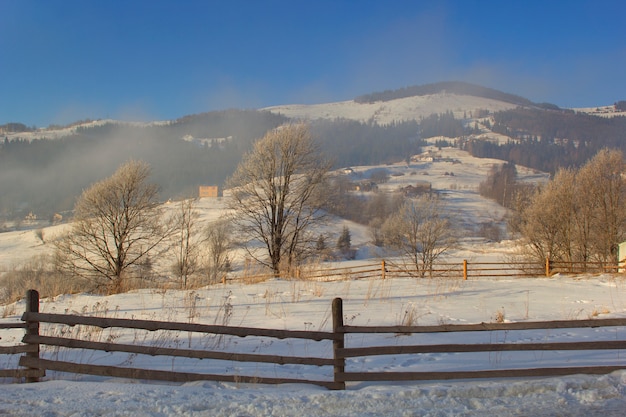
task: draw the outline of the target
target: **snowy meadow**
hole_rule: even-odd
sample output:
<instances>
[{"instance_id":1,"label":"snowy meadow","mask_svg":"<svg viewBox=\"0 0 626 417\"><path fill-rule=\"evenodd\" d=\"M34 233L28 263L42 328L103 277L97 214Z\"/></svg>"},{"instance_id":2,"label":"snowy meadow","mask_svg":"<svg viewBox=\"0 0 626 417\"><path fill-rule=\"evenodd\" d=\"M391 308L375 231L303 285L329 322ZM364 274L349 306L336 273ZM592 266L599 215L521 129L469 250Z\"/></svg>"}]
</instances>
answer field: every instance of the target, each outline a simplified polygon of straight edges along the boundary
<instances>
[{"instance_id":1,"label":"snowy meadow","mask_svg":"<svg viewBox=\"0 0 626 417\"><path fill-rule=\"evenodd\" d=\"M41 300L41 312L82 312L87 315L214 324L227 322L231 325L294 330L329 330L331 300L342 296L346 325L401 325L410 313L416 325L494 322L502 315L510 322L624 317L626 309L626 279L604 275L547 278L452 281L401 279L322 282L272 280L256 284L230 283L191 292L146 290L105 297L81 294ZM4 384L0 396L0 409L4 415L88 416L92 415L137 416L204 415L208 416L321 415L496 415L503 416L526 415L622 415L626 400L626 370L599 376L578 375L555 378L500 379L390 383L386 382L348 383L346 391L340 392L304 384L267 385L208 382L173 384L101 378L49 372L43 382L32 384ZM366 364L357 357L346 365L353 370L451 371L548 366L578 366L592 363L623 364L623 352L544 352L450 353L369 357ZM127 354L47 349L41 356L78 362L182 371L320 379L332 377L332 367L306 367L295 365L263 365L211 360L195 361ZM200 347L266 354L332 356L330 345L317 342L250 340L236 337L191 339L187 334L167 335L94 329L91 339L154 344L166 347ZM623 336L624 328L507 332L453 335L391 335L367 342L399 346L416 337L423 343L492 343L508 341L531 341L612 340ZM21 339L22 329L3 333L2 344L13 344ZM18 321L24 303L16 304L15 313L2 321ZM346 342L357 347L362 340L351 340Z\"/></svg>"}]
</instances>

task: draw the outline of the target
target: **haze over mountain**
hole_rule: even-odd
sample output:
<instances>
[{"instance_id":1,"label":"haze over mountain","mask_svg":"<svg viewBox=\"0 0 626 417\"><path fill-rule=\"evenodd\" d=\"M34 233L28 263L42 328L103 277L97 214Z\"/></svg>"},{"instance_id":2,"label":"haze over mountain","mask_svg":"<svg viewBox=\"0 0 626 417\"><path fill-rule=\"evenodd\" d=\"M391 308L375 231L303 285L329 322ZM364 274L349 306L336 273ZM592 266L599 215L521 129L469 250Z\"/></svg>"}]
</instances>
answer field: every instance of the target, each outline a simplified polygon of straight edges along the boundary
<instances>
[{"instance_id":1,"label":"haze over mountain","mask_svg":"<svg viewBox=\"0 0 626 417\"><path fill-rule=\"evenodd\" d=\"M402 161L419 152L426 138L440 136L449 138L448 144L462 147L476 156L507 160L539 170L552 172L559 166L575 166L583 163L603 146L622 147L626 143L623 112L618 111L617 106L587 109L583 112L561 109L551 104L537 104L526 98L467 83L447 82L367 94L345 102L308 105L284 105L255 110L227 110L191 115L173 121L127 122L111 120L84 121L68 126L53 126L47 129L32 129L23 124L15 123L0 126L0 211L3 217L22 216L31 211L42 217L49 217L56 212L71 209L76 197L89 184L111 174L119 165L130 158L145 160L153 167L154 179L161 187L163 199L194 196L201 184L222 185L253 141L269 130L289 121L300 120L309 121L314 135L328 155L332 155L336 168L353 165L371 165Z\"/></svg>"}]
</instances>

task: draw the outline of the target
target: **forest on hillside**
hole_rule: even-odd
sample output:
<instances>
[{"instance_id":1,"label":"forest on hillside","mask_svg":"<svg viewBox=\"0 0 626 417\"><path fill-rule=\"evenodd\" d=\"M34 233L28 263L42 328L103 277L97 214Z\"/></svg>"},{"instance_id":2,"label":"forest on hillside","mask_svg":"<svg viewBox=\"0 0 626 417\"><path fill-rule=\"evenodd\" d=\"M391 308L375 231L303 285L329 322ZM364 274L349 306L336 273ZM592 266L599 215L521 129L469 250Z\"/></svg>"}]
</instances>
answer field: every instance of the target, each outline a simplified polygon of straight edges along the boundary
<instances>
[{"instance_id":1,"label":"forest on hillside","mask_svg":"<svg viewBox=\"0 0 626 417\"><path fill-rule=\"evenodd\" d=\"M604 148L619 149L626 152L626 117L605 118L567 110L544 110L520 107L515 109L494 113L495 123L491 127L491 131L511 137L512 141L502 144L477 139L465 141L461 146L474 156L500 159L520 165L555 174L559 167L580 167Z\"/></svg>"}]
</instances>

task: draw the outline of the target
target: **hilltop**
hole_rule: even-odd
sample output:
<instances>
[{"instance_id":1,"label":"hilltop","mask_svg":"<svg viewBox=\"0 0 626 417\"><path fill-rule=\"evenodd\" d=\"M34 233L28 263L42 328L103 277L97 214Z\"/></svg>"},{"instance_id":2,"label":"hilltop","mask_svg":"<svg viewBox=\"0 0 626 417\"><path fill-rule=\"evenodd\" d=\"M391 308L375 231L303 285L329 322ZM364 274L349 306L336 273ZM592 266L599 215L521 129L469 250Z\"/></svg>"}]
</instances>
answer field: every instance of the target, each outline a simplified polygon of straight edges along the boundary
<instances>
[{"instance_id":1,"label":"hilltop","mask_svg":"<svg viewBox=\"0 0 626 417\"><path fill-rule=\"evenodd\" d=\"M472 118L480 112L494 112L516 108L513 104L487 98L464 95L459 95L446 92L442 92L423 96L413 96L386 101L364 102L359 102L355 100L314 105L291 105L275 106L263 109L292 118L313 120L322 119L348 119L363 122L373 122L381 124L388 124L407 121L418 121L431 115L452 112L456 118Z\"/></svg>"}]
</instances>

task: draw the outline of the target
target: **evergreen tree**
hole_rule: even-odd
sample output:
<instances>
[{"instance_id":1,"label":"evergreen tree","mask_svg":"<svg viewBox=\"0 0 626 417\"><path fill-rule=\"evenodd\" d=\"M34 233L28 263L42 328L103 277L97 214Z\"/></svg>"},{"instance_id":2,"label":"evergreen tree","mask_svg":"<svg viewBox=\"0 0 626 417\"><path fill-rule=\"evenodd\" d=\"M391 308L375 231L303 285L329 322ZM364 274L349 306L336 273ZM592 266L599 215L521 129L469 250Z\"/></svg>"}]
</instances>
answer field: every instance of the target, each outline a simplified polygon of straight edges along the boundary
<instances>
[{"instance_id":1,"label":"evergreen tree","mask_svg":"<svg viewBox=\"0 0 626 417\"><path fill-rule=\"evenodd\" d=\"M326 250L326 242L325 238L323 234L320 234L317 240L316 245L316 249L318 252L322 252Z\"/></svg>"},{"instance_id":2,"label":"evergreen tree","mask_svg":"<svg viewBox=\"0 0 626 417\"><path fill-rule=\"evenodd\" d=\"M343 255L349 255L351 250L351 236L350 231L348 227L344 225L341 234L338 239L337 243L337 247Z\"/></svg>"}]
</instances>

